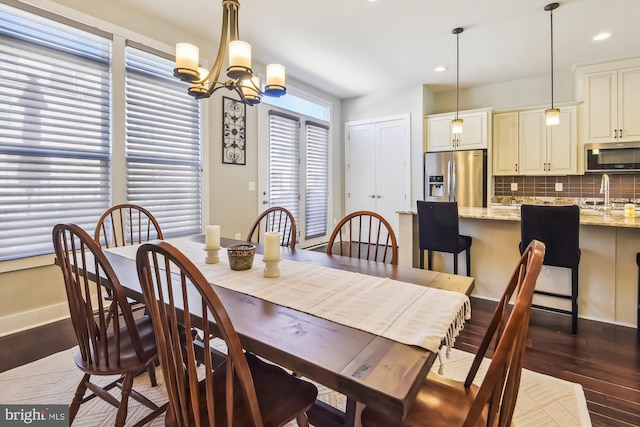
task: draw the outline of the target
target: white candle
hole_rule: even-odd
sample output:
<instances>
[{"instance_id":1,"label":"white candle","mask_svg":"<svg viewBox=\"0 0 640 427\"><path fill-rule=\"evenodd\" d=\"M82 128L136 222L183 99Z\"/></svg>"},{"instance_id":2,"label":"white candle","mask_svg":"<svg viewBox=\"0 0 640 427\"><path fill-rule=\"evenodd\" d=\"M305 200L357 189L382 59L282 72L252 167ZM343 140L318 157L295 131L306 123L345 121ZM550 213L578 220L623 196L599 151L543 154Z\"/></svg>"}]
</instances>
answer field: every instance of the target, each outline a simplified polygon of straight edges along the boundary
<instances>
[{"instance_id":1,"label":"white candle","mask_svg":"<svg viewBox=\"0 0 640 427\"><path fill-rule=\"evenodd\" d=\"M263 261L275 261L280 259L280 233L276 232L265 232L264 248Z\"/></svg>"},{"instance_id":2,"label":"white candle","mask_svg":"<svg viewBox=\"0 0 640 427\"><path fill-rule=\"evenodd\" d=\"M210 225L206 227L205 242L205 249L220 249L220 225Z\"/></svg>"}]
</instances>

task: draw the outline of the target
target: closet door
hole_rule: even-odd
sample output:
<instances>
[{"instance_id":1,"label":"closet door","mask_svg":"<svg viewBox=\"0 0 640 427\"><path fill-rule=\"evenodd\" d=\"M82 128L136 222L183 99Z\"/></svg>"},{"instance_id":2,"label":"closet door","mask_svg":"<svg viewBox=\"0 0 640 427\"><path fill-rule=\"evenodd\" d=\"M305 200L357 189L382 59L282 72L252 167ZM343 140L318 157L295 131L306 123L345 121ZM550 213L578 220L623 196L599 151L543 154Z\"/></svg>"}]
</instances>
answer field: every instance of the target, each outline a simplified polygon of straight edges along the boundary
<instances>
[{"instance_id":1,"label":"closet door","mask_svg":"<svg viewBox=\"0 0 640 427\"><path fill-rule=\"evenodd\" d=\"M399 233L399 219L397 211L410 209L410 179L409 154L410 150L409 115L373 121L352 122L346 124L347 143L346 148L346 192L345 213L361 210L373 211L381 215L390 222L395 233Z\"/></svg>"}]
</instances>

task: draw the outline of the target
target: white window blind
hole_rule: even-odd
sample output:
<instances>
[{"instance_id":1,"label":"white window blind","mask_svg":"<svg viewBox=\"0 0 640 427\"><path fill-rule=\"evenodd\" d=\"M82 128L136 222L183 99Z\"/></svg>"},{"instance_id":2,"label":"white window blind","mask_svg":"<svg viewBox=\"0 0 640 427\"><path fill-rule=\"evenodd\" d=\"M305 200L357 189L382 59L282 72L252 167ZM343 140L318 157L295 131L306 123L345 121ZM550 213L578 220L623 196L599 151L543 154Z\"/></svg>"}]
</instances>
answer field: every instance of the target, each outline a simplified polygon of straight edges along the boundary
<instances>
[{"instance_id":1,"label":"white window blind","mask_svg":"<svg viewBox=\"0 0 640 427\"><path fill-rule=\"evenodd\" d=\"M184 84L173 77L174 62L132 46L127 46L126 53L126 153L127 197L129 202L143 206L156 217L165 237L198 233L202 231L202 212L200 109L199 103L188 95Z\"/></svg>"},{"instance_id":2,"label":"white window blind","mask_svg":"<svg viewBox=\"0 0 640 427\"><path fill-rule=\"evenodd\" d=\"M329 127L309 121L306 121L306 186L305 209L305 238L309 239L327 234L327 224L329 185L328 181L329 167Z\"/></svg>"},{"instance_id":3,"label":"white window blind","mask_svg":"<svg viewBox=\"0 0 640 427\"><path fill-rule=\"evenodd\" d=\"M111 41L105 37L0 4L0 261L31 256L53 252L51 234L53 226L60 222L73 222L92 232L96 221L109 204L110 78L109 74Z\"/></svg>"},{"instance_id":4,"label":"white window blind","mask_svg":"<svg viewBox=\"0 0 640 427\"><path fill-rule=\"evenodd\" d=\"M277 206L287 208L299 223L300 180L299 122L298 118L270 110L269 115L269 136L270 158L269 181L270 194L269 199L270 206Z\"/></svg>"}]
</instances>

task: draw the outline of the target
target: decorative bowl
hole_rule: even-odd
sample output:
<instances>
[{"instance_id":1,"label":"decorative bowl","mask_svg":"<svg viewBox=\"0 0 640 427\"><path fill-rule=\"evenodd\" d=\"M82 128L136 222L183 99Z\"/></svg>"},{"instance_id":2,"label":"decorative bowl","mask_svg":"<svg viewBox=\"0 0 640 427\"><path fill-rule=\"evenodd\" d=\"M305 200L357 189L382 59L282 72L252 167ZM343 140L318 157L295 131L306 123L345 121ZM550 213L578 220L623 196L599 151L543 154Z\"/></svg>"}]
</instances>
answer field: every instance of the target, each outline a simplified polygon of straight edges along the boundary
<instances>
[{"instance_id":1,"label":"decorative bowl","mask_svg":"<svg viewBox=\"0 0 640 427\"><path fill-rule=\"evenodd\" d=\"M230 269L238 271L247 270L252 268L253 258L254 258L256 246L252 244L240 244L236 245L228 246L227 251L229 261Z\"/></svg>"}]
</instances>

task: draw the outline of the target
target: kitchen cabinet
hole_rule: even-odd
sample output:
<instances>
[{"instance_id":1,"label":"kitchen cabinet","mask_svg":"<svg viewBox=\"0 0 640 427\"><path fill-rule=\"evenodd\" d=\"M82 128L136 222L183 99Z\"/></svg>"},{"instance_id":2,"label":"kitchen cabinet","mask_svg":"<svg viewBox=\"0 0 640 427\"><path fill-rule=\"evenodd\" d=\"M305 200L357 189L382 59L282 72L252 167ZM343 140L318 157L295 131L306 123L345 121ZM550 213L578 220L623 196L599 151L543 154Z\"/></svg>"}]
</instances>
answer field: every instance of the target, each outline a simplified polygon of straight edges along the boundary
<instances>
[{"instance_id":1,"label":"kitchen cabinet","mask_svg":"<svg viewBox=\"0 0 640 427\"><path fill-rule=\"evenodd\" d=\"M504 113L497 113L493 115L493 138L492 142L493 164L493 175L498 176L505 176L518 175L518 161L519 163L518 153L519 139L518 134L519 124L518 120L519 116L519 112L506 112Z\"/></svg>"},{"instance_id":2,"label":"kitchen cabinet","mask_svg":"<svg viewBox=\"0 0 640 427\"><path fill-rule=\"evenodd\" d=\"M636 141L640 139L640 67L625 68L591 73L585 75L585 85L586 137L587 142L613 142Z\"/></svg>"},{"instance_id":3,"label":"kitchen cabinet","mask_svg":"<svg viewBox=\"0 0 640 427\"><path fill-rule=\"evenodd\" d=\"M518 162L517 170L519 175L568 175L577 174L577 106L560 107L560 124L555 126L546 126L545 109L521 111L518 118L519 123Z\"/></svg>"},{"instance_id":4,"label":"kitchen cabinet","mask_svg":"<svg viewBox=\"0 0 640 427\"><path fill-rule=\"evenodd\" d=\"M454 135L451 131L451 121L456 117L455 113L450 113L427 116L426 120L427 138L427 151L431 152L436 151L486 149L488 146L488 141L490 133L489 118L490 110L471 110L458 112L458 117L463 120L463 133Z\"/></svg>"}]
</instances>

